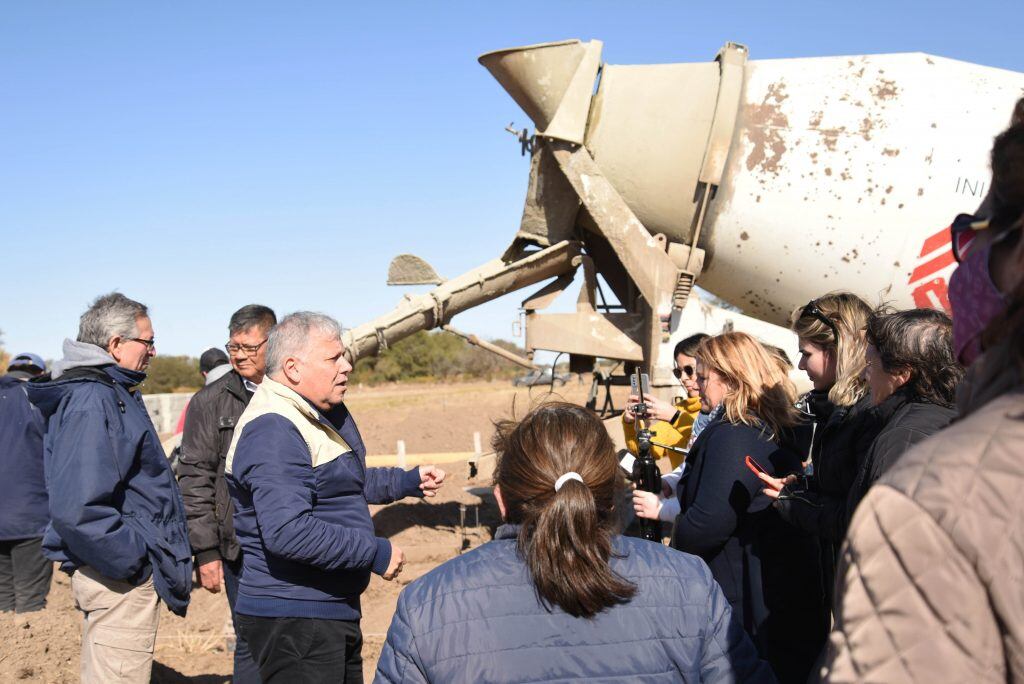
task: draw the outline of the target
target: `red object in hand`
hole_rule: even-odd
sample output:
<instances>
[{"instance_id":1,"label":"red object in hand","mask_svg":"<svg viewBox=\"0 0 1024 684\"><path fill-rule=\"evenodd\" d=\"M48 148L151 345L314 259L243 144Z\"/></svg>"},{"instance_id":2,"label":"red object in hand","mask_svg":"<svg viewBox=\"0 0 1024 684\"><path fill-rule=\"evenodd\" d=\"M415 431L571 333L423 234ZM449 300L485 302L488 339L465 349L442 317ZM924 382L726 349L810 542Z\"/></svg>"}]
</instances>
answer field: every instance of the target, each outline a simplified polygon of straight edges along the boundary
<instances>
[{"instance_id":1,"label":"red object in hand","mask_svg":"<svg viewBox=\"0 0 1024 684\"><path fill-rule=\"evenodd\" d=\"M745 458L745 465L756 475L761 474L770 475L770 473L765 469L755 460L748 454Z\"/></svg>"}]
</instances>

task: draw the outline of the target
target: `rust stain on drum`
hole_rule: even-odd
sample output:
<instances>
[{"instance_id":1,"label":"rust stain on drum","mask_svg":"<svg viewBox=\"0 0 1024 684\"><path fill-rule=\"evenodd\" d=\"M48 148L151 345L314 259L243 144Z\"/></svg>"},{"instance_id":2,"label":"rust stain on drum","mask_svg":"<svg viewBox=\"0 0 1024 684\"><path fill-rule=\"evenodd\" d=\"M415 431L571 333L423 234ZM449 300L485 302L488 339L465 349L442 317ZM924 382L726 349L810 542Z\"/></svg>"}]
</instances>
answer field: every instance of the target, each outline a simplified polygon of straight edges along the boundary
<instances>
[{"instance_id":1,"label":"rust stain on drum","mask_svg":"<svg viewBox=\"0 0 1024 684\"><path fill-rule=\"evenodd\" d=\"M899 93L899 89L895 81L880 78L878 82L871 88L871 92L877 101L886 101L895 99Z\"/></svg>"},{"instance_id":2,"label":"rust stain on drum","mask_svg":"<svg viewBox=\"0 0 1024 684\"><path fill-rule=\"evenodd\" d=\"M828 151L835 151L840 134L845 134L846 130L843 126L838 128L818 129L818 133L822 136L822 142Z\"/></svg>"},{"instance_id":3,"label":"rust stain on drum","mask_svg":"<svg viewBox=\"0 0 1024 684\"><path fill-rule=\"evenodd\" d=\"M781 110L782 103L789 97L785 92L785 83L781 81L769 86L767 93L761 104L745 104L743 119L747 122L746 134L752 145L752 149L746 160L746 168L751 171L758 167L765 172L778 176L779 172L779 163L787 148L781 131L789 128L788 118Z\"/></svg>"},{"instance_id":4,"label":"rust stain on drum","mask_svg":"<svg viewBox=\"0 0 1024 684\"><path fill-rule=\"evenodd\" d=\"M865 117L861 124L860 133L864 139L864 140L869 141L871 140L871 132L875 126L875 122L869 117Z\"/></svg>"}]
</instances>

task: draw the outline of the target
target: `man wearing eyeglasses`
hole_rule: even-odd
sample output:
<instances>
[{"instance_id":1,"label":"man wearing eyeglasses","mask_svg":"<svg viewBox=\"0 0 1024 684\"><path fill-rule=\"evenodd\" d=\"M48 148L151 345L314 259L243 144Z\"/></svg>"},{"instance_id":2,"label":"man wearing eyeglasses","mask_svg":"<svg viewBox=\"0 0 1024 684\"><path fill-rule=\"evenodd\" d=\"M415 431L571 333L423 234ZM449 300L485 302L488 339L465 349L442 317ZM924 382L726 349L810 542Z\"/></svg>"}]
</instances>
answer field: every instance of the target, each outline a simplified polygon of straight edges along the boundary
<instances>
[{"instance_id":1,"label":"man wearing eyeglasses","mask_svg":"<svg viewBox=\"0 0 1024 684\"><path fill-rule=\"evenodd\" d=\"M77 340L64 340L64 358L53 365L52 382L27 382L26 391L47 422L43 453L51 520L43 539L44 553L70 575L75 604L84 615L80 664L82 682L149 682L161 600L175 613L184 616L191 591L192 563L181 496L158 437L137 388L146 378L145 370L156 353L154 333L147 307L116 292L98 298L81 317Z\"/></svg>"},{"instance_id":2,"label":"man wearing eyeglasses","mask_svg":"<svg viewBox=\"0 0 1024 684\"><path fill-rule=\"evenodd\" d=\"M229 339L225 346L233 370L201 389L191 400L187 411L178 470L178 475L188 517L189 535L201 586L214 594L225 588L233 619L242 564L241 551L233 526L233 506L224 475L225 457L231 442L237 422L262 380L266 369L266 343L271 329L277 322L274 312L266 306L251 303L239 309L231 316L228 327ZM236 632L233 681L242 684L260 681L258 671L245 640Z\"/></svg>"}]
</instances>

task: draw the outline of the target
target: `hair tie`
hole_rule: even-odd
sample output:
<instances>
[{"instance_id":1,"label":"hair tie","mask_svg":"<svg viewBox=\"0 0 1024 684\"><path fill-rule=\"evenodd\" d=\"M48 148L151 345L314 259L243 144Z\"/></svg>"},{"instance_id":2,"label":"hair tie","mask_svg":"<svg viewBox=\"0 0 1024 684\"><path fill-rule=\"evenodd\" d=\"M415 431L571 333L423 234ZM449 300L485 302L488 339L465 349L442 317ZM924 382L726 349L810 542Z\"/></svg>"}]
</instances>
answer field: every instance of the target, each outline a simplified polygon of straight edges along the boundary
<instances>
[{"instance_id":1,"label":"hair tie","mask_svg":"<svg viewBox=\"0 0 1024 684\"><path fill-rule=\"evenodd\" d=\"M575 480L585 484L581 476L577 472L570 471L560 476L555 482L554 487L555 492L558 492L565 483L570 480Z\"/></svg>"}]
</instances>

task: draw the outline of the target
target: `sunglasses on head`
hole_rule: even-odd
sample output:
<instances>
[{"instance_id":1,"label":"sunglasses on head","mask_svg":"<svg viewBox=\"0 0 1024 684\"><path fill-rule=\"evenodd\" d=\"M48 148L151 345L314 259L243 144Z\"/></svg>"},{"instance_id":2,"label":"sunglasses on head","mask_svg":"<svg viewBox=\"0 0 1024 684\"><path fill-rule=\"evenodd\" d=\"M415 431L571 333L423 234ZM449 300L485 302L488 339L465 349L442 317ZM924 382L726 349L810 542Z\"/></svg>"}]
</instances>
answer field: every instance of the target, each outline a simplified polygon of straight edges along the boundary
<instances>
[{"instance_id":1,"label":"sunglasses on head","mask_svg":"<svg viewBox=\"0 0 1024 684\"><path fill-rule=\"evenodd\" d=\"M837 327L833 321L818 308L817 304L817 300L812 300L802 309L800 318L807 317L812 317L826 325L831 330L837 345L839 342L839 335Z\"/></svg>"},{"instance_id":2,"label":"sunglasses on head","mask_svg":"<svg viewBox=\"0 0 1024 684\"><path fill-rule=\"evenodd\" d=\"M676 379L681 379L684 375L688 378L693 378L695 370L692 365L686 365L680 368L679 367L673 368L672 372Z\"/></svg>"}]
</instances>

